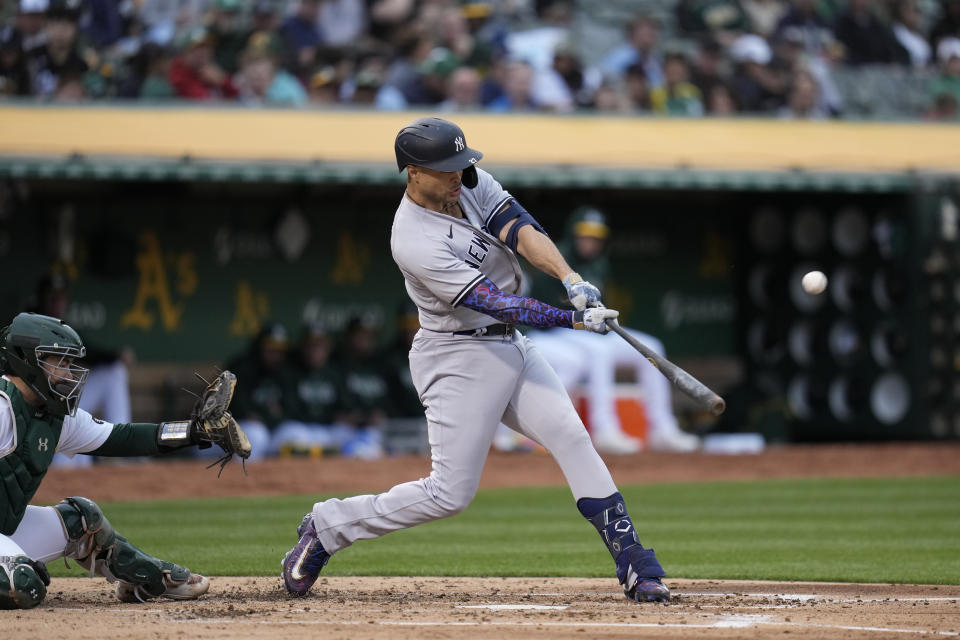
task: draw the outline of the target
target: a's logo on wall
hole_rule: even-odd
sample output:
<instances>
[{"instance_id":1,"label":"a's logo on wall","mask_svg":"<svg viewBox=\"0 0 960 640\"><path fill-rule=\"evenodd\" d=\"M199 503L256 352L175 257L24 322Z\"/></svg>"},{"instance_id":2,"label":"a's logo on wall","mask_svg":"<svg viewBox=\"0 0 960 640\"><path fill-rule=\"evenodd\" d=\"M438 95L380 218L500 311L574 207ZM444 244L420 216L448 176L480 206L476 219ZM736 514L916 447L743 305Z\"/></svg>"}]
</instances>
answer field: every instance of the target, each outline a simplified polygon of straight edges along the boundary
<instances>
[{"instance_id":1,"label":"a's logo on wall","mask_svg":"<svg viewBox=\"0 0 960 640\"><path fill-rule=\"evenodd\" d=\"M456 150L458 152L462 151L465 147L465 145L464 141L462 137L456 137L454 141Z\"/></svg>"},{"instance_id":2,"label":"a's logo on wall","mask_svg":"<svg viewBox=\"0 0 960 640\"><path fill-rule=\"evenodd\" d=\"M38 451L48 451L48 446L49 438L38 438Z\"/></svg>"},{"instance_id":3,"label":"a's logo on wall","mask_svg":"<svg viewBox=\"0 0 960 640\"><path fill-rule=\"evenodd\" d=\"M330 281L337 285L355 285L363 282L366 276L371 254L371 248L363 235L356 237L350 230L342 230L338 236L334 267L330 273Z\"/></svg>"},{"instance_id":4,"label":"a's logo on wall","mask_svg":"<svg viewBox=\"0 0 960 640\"><path fill-rule=\"evenodd\" d=\"M256 334L260 330L262 323L268 317L270 306L267 292L255 289L248 280L242 279L237 282L235 296L235 307L234 316L229 325L230 334L244 336Z\"/></svg>"},{"instance_id":5,"label":"a's logo on wall","mask_svg":"<svg viewBox=\"0 0 960 640\"><path fill-rule=\"evenodd\" d=\"M195 254L191 251L175 252L163 251L157 234L150 229L140 234L141 250L135 259L139 276L133 304L121 317L121 328L135 327L145 331L150 330L158 316L165 331L170 332L178 329L185 308L184 299L194 294L198 286Z\"/></svg>"},{"instance_id":6,"label":"a's logo on wall","mask_svg":"<svg viewBox=\"0 0 960 640\"><path fill-rule=\"evenodd\" d=\"M133 304L120 319L120 327L135 327L144 331L149 330L158 316L165 331L169 332L178 329L184 308L183 298L190 296L197 290L197 279L196 256L191 250L178 253L163 251L156 233L152 231L144 231L140 236L141 249L136 262L139 277Z\"/></svg>"}]
</instances>

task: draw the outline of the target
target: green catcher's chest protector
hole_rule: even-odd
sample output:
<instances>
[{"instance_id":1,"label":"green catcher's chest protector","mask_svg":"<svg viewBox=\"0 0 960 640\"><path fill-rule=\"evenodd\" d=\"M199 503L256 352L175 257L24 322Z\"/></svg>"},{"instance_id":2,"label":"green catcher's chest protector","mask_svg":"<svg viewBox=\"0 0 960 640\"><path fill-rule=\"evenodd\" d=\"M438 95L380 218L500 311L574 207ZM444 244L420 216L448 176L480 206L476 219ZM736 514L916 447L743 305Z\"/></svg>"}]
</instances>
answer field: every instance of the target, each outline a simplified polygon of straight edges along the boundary
<instances>
[{"instance_id":1,"label":"green catcher's chest protector","mask_svg":"<svg viewBox=\"0 0 960 640\"><path fill-rule=\"evenodd\" d=\"M16 423L16 449L0 459L0 484L3 490L3 503L0 509L0 534L11 535L15 532L25 512L26 507L36 492L52 461L62 430L63 418L45 413L38 416L35 411L23 398L20 392L13 383L5 379L0 379L0 390L10 401Z\"/></svg>"}]
</instances>

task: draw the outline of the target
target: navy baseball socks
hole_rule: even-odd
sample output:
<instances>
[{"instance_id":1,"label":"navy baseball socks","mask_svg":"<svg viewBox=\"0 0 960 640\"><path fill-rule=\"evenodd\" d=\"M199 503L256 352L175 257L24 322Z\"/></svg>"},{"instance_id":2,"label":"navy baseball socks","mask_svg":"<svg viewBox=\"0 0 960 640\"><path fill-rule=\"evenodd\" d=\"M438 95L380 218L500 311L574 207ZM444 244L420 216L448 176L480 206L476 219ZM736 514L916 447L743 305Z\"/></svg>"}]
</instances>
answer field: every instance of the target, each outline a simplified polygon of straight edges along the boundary
<instances>
[{"instance_id":1,"label":"navy baseball socks","mask_svg":"<svg viewBox=\"0 0 960 640\"><path fill-rule=\"evenodd\" d=\"M297 529L299 540L292 550L285 555L282 564L282 576L287 592L294 596L304 596L309 590L318 578L322 568L329 562L330 555L326 552L318 539L311 512L306 514Z\"/></svg>"},{"instance_id":2,"label":"navy baseball socks","mask_svg":"<svg viewBox=\"0 0 960 640\"><path fill-rule=\"evenodd\" d=\"M624 588L625 596L632 600L669 602L670 591L660 580L665 574L652 549L646 549L641 545L621 495L615 493L604 499L583 498L577 501L577 508L597 529L616 562L618 580ZM318 578L321 571L330 558L318 539L311 512L305 515L297 530L300 539L293 549L286 554L282 562L282 575L285 587L291 595L302 596L306 594Z\"/></svg>"},{"instance_id":3,"label":"navy baseball socks","mask_svg":"<svg viewBox=\"0 0 960 640\"><path fill-rule=\"evenodd\" d=\"M621 494L618 491L605 499L583 498L577 501L578 510L595 526L608 548L616 563L617 576L628 599L638 601L670 602L670 591L660 580L665 574L652 549L645 549L640 543L634 526L628 514Z\"/></svg>"}]
</instances>

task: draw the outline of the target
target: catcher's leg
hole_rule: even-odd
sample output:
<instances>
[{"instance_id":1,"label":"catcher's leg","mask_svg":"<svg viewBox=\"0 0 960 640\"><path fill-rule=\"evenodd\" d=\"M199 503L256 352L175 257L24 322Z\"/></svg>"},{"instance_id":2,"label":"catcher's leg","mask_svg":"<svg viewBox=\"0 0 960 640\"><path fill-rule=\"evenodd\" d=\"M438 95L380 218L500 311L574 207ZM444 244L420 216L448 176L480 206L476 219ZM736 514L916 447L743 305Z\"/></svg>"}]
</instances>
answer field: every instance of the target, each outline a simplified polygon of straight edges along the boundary
<instances>
[{"instance_id":1,"label":"catcher's leg","mask_svg":"<svg viewBox=\"0 0 960 640\"><path fill-rule=\"evenodd\" d=\"M43 562L35 561L24 555L15 556L0 556L0 609L27 609L35 607L42 602L46 594L46 588L50 583L50 577Z\"/></svg>"},{"instance_id":2,"label":"catcher's leg","mask_svg":"<svg viewBox=\"0 0 960 640\"><path fill-rule=\"evenodd\" d=\"M35 607L42 602L46 594L46 586L50 584L50 577L43 562L32 560L14 538L0 534L0 609L26 609Z\"/></svg>"},{"instance_id":3,"label":"catcher's leg","mask_svg":"<svg viewBox=\"0 0 960 640\"><path fill-rule=\"evenodd\" d=\"M150 598L162 596L173 599L194 599L205 593L209 587L209 580L173 563L153 558L129 542L115 531L96 503L83 497L69 497L55 507L62 521L68 540L64 556L75 560L82 566L105 577L111 582L118 582L116 593L119 599L126 602L144 601Z\"/></svg>"}]
</instances>

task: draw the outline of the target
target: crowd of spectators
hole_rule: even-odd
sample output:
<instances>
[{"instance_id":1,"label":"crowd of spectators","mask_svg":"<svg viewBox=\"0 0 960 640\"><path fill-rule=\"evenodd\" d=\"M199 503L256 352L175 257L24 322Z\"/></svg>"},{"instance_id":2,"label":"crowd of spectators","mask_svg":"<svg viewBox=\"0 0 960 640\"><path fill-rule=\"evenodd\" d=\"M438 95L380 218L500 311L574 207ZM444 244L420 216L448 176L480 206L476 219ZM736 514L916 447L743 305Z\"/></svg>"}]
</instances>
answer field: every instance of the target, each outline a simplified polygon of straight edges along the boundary
<instances>
[{"instance_id":1,"label":"crowd of spectators","mask_svg":"<svg viewBox=\"0 0 960 640\"><path fill-rule=\"evenodd\" d=\"M0 94L53 101L112 100L228 101L257 106L356 106L387 110L424 107L437 111L648 113L679 116L757 114L804 119L852 116L834 79L837 71L884 65L893 75L918 74L928 77L915 117L957 119L960 96L960 0L636 0L636 11L625 19L617 41L597 42L583 37L579 26L590 20L589 6L575 0L7 0L0 7ZM670 4L670 19L644 11L645 6Z\"/></svg>"}]
</instances>

